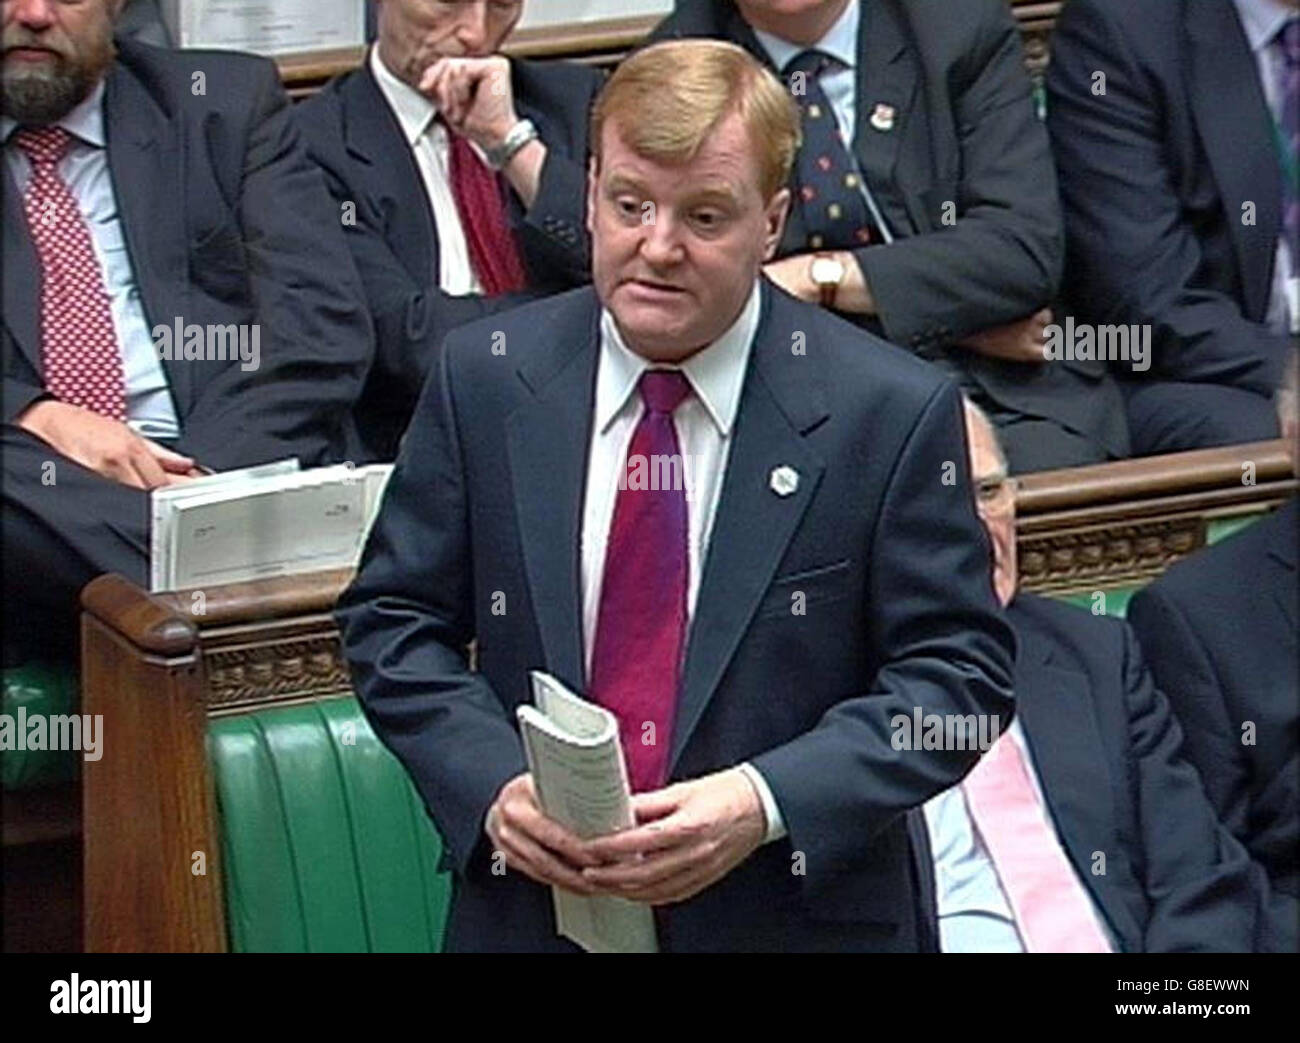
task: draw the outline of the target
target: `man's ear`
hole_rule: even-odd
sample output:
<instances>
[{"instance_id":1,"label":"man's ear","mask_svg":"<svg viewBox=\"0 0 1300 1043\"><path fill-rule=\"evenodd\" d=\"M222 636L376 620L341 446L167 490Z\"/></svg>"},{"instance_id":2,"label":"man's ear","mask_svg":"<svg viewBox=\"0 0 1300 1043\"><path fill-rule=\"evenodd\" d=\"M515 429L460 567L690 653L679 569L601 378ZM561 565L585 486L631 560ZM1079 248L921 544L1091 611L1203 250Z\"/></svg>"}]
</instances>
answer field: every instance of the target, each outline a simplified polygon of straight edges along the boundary
<instances>
[{"instance_id":1,"label":"man's ear","mask_svg":"<svg viewBox=\"0 0 1300 1043\"><path fill-rule=\"evenodd\" d=\"M789 188L783 188L774 194L767 204L765 210L764 261L771 261L779 248L788 215L792 197Z\"/></svg>"}]
</instances>

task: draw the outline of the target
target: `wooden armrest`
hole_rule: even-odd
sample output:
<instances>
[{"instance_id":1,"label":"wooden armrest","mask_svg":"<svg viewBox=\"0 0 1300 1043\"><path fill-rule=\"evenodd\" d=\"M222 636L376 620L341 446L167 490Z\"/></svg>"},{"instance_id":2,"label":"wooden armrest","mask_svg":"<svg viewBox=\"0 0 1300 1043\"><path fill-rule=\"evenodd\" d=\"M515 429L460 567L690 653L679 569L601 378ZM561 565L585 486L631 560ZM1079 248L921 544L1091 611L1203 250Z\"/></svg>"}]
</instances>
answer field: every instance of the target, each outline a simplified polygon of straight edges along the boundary
<instances>
[{"instance_id":1,"label":"wooden armrest","mask_svg":"<svg viewBox=\"0 0 1300 1043\"><path fill-rule=\"evenodd\" d=\"M150 594L119 574L109 573L92 580L82 591L81 602L83 610L139 648L163 656L181 656L194 652L199 632L191 619L155 595Z\"/></svg>"},{"instance_id":2,"label":"wooden armrest","mask_svg":"<svg viewBox=\"0 0 1300 1043\"><path fill-rule=\"evenodd\" d=\"M330 611L355 572L346 568L151 595L117 573L98 577L84 588L81 599L84 610L142 650L168 656L184 655L195 650L201 630L230 625L288 619Z\"/></svg>"},{"instance_id":3,"label":"wooden armrest","mask_svg":"<svg viewBox=\"0 0 1300 1043\"><path fill-rule=\"evenodd\" d=\"M1293 475L1285 440L1259 442L1028 474L1019 479L1017 513L1028 515L1074 507L1080 507L1243 484L1243 463L1255 464L1255 483L1285 481Z\"/></svg>"}]
</instances>

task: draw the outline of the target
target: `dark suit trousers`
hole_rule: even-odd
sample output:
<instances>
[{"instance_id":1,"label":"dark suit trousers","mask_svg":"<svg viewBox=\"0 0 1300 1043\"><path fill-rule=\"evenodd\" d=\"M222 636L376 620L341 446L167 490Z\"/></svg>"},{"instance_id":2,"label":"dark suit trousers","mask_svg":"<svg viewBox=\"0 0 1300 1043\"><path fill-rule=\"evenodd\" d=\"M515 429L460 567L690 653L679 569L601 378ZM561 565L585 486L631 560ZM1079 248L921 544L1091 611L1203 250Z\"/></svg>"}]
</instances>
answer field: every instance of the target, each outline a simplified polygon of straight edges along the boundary
<instances>
[{"instance_id":1,"label":"dark suit trousers","mask_svg":"<svg viewBox=\"0 0 1300 1043\"><path fill-rule=\"evenodd\" d=\"M76 660L80 591L93 577L114 571L143 586L148 582L148 493L103 478L58 453L49 444L16 426L3 426L3 506L2 519L5 622L5 663L12 664L37 655L45 660Z\"/></svg>"},{"instance_id":2,"label":"dark suit trousers","mask_svg":"<svg viewBox=\"0 0 1300 1043\"><path fill-rule=\"evenodd\" d=\"M1134 456L1144 456L1268 440L1280 437L1274 403L1270 398L1247 390L1222 385L1154 380L1149 382L1129 382L1120 384L1125 398Z\"/></svg>"}]
</instances>

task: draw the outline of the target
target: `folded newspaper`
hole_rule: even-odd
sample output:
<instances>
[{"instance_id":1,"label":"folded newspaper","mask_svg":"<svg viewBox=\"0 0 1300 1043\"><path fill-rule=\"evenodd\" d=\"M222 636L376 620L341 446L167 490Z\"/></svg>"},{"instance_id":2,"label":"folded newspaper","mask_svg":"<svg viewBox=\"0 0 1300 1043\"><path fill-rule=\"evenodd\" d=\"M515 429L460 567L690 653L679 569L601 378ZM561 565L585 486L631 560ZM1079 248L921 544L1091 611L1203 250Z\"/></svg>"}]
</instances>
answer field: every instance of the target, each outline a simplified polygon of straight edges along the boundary
<instances>
[{"instance_id":1,"label":"folded newspaper","mask_svg":"<svg viewBox=\"0 0 1300 1043\"><path fill-rule=\"evenodd\" d=\"M516 710L522 737L539 802L545 814L584 839L614 832L635 825L617 720L609 711L576 695L550 675L532 670L530 676L535 706L522 705ZM657 945L651 906L612 896L584 896L552 887L558 932L590 952L657 952Z\"/></svg>"},{"instance_id":2,"label":"folded newspaper","mask_svg":"<svg viewBox=\"0 0 1300 1043\"><path fill-rule=\"evenodd\" d=\"M153 490L151 497L150 591L163 592L357 565L393 465L377 464L355 467L347 463L301 471L295 458L259 466L207 476L178 485Z\"/></svg>"}]
</instances>

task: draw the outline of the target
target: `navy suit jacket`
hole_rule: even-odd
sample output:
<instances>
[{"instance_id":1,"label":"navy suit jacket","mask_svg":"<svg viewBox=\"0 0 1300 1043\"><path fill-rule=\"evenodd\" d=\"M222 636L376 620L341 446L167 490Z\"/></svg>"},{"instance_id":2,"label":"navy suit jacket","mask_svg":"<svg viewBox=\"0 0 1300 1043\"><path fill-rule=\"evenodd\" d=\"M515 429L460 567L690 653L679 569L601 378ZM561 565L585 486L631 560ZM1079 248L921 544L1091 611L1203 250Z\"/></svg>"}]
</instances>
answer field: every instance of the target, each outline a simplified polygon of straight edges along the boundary
<instances>
[{"instance_id":1,"label":"navy suit jacket","mask_svg":"<svg viewBox=\"0 0 1300 1043\"><path fill-rule=\"evenodd\" d=\"M356 221L345 224L346 237L365 285L377 331L378 359L357 416L371 457L392 459L436 350L450 330L469 321L515 307L532 297L571 288L589 281L589 251L585 221L587 143L590 108L602 82L601 72L575 63L512 60L512 85L519 115L533 120L548 151L534 205L526 210L513 192L509 193L509 212L530 278L530 292L496 297L448 295L440 291L438 231L415 158L366 61L360 68L334 81L295 110L311 154L323 169L337 204L354 203Z\"/></svg>"},{"instance_id":2,"label":"navy suit jacket","mask_svg":"<svg viewBox=\"0 0 1300 1043\"><path fill-rule=\"evenodd\" d=\"M863 4L858 42L855 128L852 145L857 163L896 238L893 245L862 247L853 251L878 304L879 318L844 316L941 365L1003 405L1092 435L1114 455L1127 455L1127 431L1104 386L1105 368L1090 362L1061 362L1052 367L1033 367L986 357L954 343L975 331L1025 317L1051 303L1059 283L1064 254L1064 232L1047 133L1035 113L1018 27L1004 0L876 0ZM731 0L686 0L651 33L651 41L690 36L726 39L743 47L770 69L772 60ZM795 204L787 222L778 257L810 252L801 211ZM882 102L896 110L892 128L882 132L871 124L872 112ZM948 202L956 204L956 224L944 221Z\"/></svg>"},{"instance_id":3,"label":"navy suit jacket","mask_svg":"<svg viewBox=\"0 0 1300 1043\"><path fill-rule=\"evenodd\" d=\"M931 367L764 282L761 320L747 371L685 659L670 760L670 781L694 778L748 760L767 778L790 835L758 850L731 874L660 918L671 949L870 949L912 939L916 910L905 812L965 774L975 754L962 751L900 753L890 746L890 720L896 713L1010 713L1011 638L990 591L988 541L973 511L958 389ZM457 874L447 943L453 948L559 949L548 891L515 871L493 877L483 821L502 784L527 768L514 721L514 707L531 699L526 674L537 667L584 691L579 545L598 351L599 304L586 287L460 329L450 335L411 424L356 579L339 601L338 615L357 690L372 725L408 768L445 840L445 863ZM770 472L784 464L800 474L796 491L780 497L770 489ZM493 354L494 332L505 331L506 355ZM469 642L477 640L477 670L466 659ZM804 593L805 614L793 613L794 593Z\"/></svg>"},{"instance_id":4,"label":"navy suit jacket","mask_svg":"<svg viewBox=\"0 0 1300 1043\"><path fill-rule=\"evenodd\" d=\"M1076 606L1020 592L1006 611L1017 637L1015 688L1017 712L1055 828L1069 858L1124 952L1250 952L1259 945L1260 907L1268 889L1263 874L1216 816L1196 769L1182 755L1182 733L1166 699L1153 683L1134 633L1121 620L1092 615Z\"/></svg>"},{"instance_id":5,"label":"navy suit jacket","mask_svg":"<svg viewBox=\"0 0 1300 1043\"><path fill-rule=\"evenodd\" d=\"M370 364L373 341L364 295L318 171L302 149L275 66L265 59L236 53L163 49L119 37L118 58L108 74L104 104L108 162L122 226L148 326L260 324L260 367L246 372L239 361L166 359L163 363L181 430L178 449L217 471L297 455L305 466L344 459L357 449L351 414ZM10 424L29 404L44 396L40 339L40 269L16 187L4 169L4 298L3 321L4 421ZM197 72L204 73L206 94L193 93Z\"/></svg>"},{"instance_id":6,"label":"navy suit jacket","mask_svg":"<svg viewBox=\"0 0 1300 1043\"><path fill-rule=\"evenodd\" d=\"M1151 325L1153 358L1152 369L1135 377L1233 385L1270 396L1280 382L1285 340L1265 326L1280 220L1282 175L1256 63L1232 2L1225 0L1069 0L1054 31L1052 60L1047 74L1049 124L1066 219L1068 292L1080 317L1094 323ZM1105 95L1092 93L1096 72L1105 72ZM1246 202L1254 204L1255 223L1243 221Z\"/></svg>"},{"instance_id":7,"label":"navy suit jacket","mask_svg":"<svg viewBox=\"0 0 1300 1043\"><path fill-rule=\"evenodd\" d=\"M1298 643L1300 584L1297 575L1297 542L1300 538L1300 505L1294 500L1227 540L1179 562L1133 598L1128 611L1160 687L1167 695L1187 737L1185 753L1203 775L1209 796L1224 822L1265 868L1276 892L1291 899L1274 910L1274 928L1295 947L1300 883L1300 654ZM1244 722L1254 722L1254 742L1243 742Z\"/></svg>"}]
</instances>

